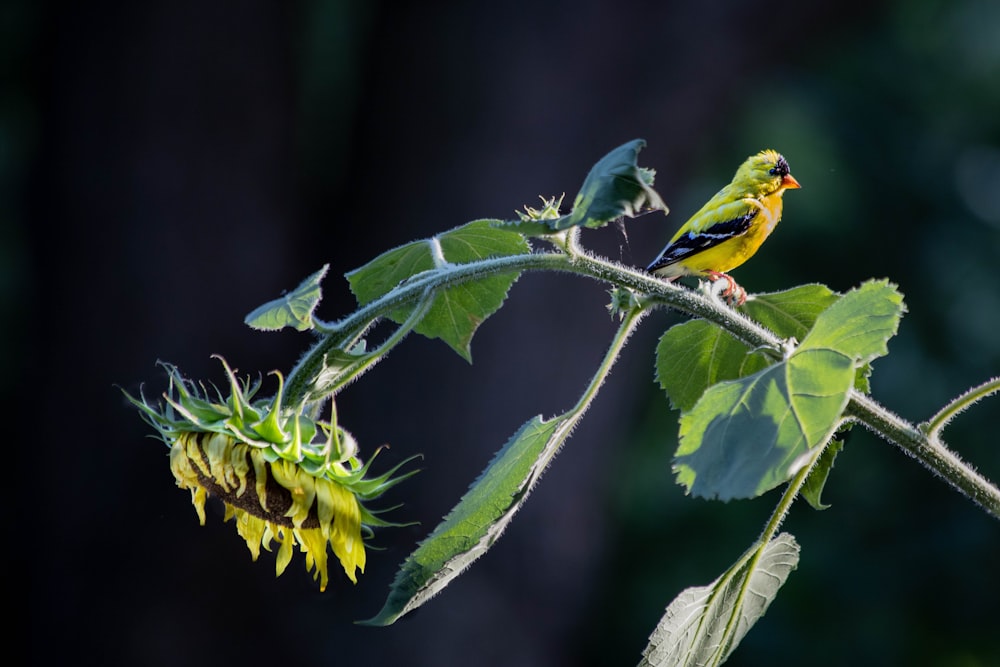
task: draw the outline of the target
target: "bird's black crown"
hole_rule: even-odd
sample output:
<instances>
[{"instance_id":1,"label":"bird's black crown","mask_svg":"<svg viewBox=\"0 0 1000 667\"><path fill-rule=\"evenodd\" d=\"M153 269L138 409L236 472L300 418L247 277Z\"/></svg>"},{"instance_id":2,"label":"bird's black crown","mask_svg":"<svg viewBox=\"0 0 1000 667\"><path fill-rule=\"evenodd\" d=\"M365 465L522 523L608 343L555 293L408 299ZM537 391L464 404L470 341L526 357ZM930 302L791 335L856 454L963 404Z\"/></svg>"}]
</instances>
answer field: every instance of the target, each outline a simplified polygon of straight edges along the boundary
<instances>
[{"instance_id":1,"label":"bird's black crown","mask_svg":"<svg viewBox=\"0 0 1000 667\"><path fill-rule=\"evenodd\" d=\"M769 171L770 174L783 177L789 174L790 170L787 162L783 156L780 156L774 166Z\"/></svg>"}]
</instances>

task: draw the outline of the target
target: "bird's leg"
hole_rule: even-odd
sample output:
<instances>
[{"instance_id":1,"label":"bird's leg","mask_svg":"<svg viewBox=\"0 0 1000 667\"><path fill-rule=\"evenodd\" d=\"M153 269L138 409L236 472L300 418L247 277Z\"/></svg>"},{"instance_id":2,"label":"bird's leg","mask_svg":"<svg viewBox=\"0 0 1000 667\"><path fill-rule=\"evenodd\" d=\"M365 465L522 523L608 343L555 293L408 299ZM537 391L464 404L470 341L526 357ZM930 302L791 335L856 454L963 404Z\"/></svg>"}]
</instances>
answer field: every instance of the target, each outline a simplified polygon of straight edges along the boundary
<instances>
[{"instance_id":1,"label":"bird's leg","mask_svg":"<svg viewBox=\"0 0 1000 667\"><path fill-rule=\"evenodd\" d=\"M725 297L731 296L737 288L738 286L734 279L726 273L719 272L712 270L707 270L703 273L712 281L725 280L728 286L722 291L721 295Z\"/></svg>"},{"instance_id":2,"label":"bird's leg","mask_svg":"<svg viewBox=\"0 0 1000 667\"><path fill-rule=\"evenodd\" d=\"M726 288L721 292L721 296L725 297L727 301L730 305L741 306L745 302L747 297L746 292L731 276L725 273L711 270L707 270L703 272L711 281L725 280L727 284Z\"/></svg>"}]
</instances>

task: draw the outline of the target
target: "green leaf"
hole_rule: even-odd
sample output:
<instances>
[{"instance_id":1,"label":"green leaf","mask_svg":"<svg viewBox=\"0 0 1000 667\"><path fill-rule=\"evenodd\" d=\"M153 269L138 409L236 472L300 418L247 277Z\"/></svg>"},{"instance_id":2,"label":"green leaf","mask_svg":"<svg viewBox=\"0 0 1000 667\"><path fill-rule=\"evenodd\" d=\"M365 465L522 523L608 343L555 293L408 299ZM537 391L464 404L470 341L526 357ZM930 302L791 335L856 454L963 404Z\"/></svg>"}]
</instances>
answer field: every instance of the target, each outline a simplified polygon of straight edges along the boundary
<instances>
[{"instance_id":1,"label":"green leaf","mask_svg":"<svg viewBox=\"0 0 1000 667\"><path fill-rule=\"evenodd\" d=\"M382 254L367 264L346 274L351 289L362 306L384 296L400 285L426 272L448 272L455 265L489 258L527 253L531 250L521 233L493 226L494 221L480 219L431 238L410 243ZM518 272L488 276L442 289L433 296L434 303L414 331L431 338L440 338L465 359L471 361L471 340L478 326L501 307L511 286L518 279ZM398 324L406 321L414 306L407 306L393 311L389 317Z\"/></svg>"},{"instance_id":2,"label":"green leaf","mask_svg":"<svg viewBox=\"0 0 1000 667\"><path fill-rule=\"evenodd\" d=\"M387 625L424 603L491 547L527 497L561 446L591 404L630 335L643 317L643 310L637 306L625 314L602 362L578 401L570 410L550 421L535 417L520 428L496 455L489 465L444 520L401 566L383 608L368 624Z\"/></svg>"},{"instance_id":3,"label":"green leaf","mask_svg":"<svg viewBox=\"0 0 1000 667\"><path fill-rule=\"evenodd\" d=\"M790 478L818 446L825 445L839 425L852 388L863 379L859 369L887 351L887 340L896 332L904 308L901 295L887 281L869 281L839 298L816 316L814 324L801 343L787 359L748 376L711 386L680 419L680 440L674 467L678 481L693 495L724 500L758 496Z\"/></svg>"},{"instance_id":4,"label":"green leaf","mask_svg":"<svg viewBox=\"0 0 1000 667\"><path fill-rule=\"evenodd\" d=\"M707 388L723 380L736 379L744 374L743 369L749 351L746 345L718 326L701 319L696 319L675 325L662 335L656 349L656 379L667 394L674 408L690 411Z\"/></svg>"},{"instance_id":5,"label":"green leaf","mask_svg":"<svg viewBox=\"0 0 1000 667\"><path fill-rule=\"evenodd\" d=\"M491 463L447 516L405 561L398 572L382 610L373 618L363 622L368 625L389 625L405 614L417 608L442 589L490 548L526 498L554 452L569 433L564 419L545 421L539 416L525 423L495 456Z\"/></svg>"},{"instance_id":6,"label":"green leaf","mask_svg":"<svg viewBox=\"0 0 1000 667\"><path fill-rule=\"evenodd\" d=\"M300 331L311 329L314 325L312 315L322 296L320 284L330 265L324 265L321 269L307 278L292 291L255 309L245 317L245 323L255 329L272 331L291 326Z\"/></svg>"},{"instance_id":7,"label":"green leaf","mask_svg":"<svg viewBox=\"0 0 1000 667\"><path fill-rule=\"evenodd\" d=\"M796 287L785 291L753 295L742 307L742 311L752 319L772 331L780 337L802 339L812 327L820 313L837 301L841 297L823 284L809 284Z\"/></svg>"},{"instance_id":8,"label":"green leaf","mask_svg":"<svg viewBox=\"0 0 1000 667\"><path fill-rule=\"evenodd\" d=\"M703 320L692 320L672 327L661 338L657 347L656 378L676 409L690 410L708 387L720 381L739 378L757 372L774 362L759 352L753 351L722 328ZM806 335L820 313L840 297L823 285L805 285L787 291L754 295L743 307L746 314L781 337L799 339Z\"/></svg>"},{"instance_id":9,"label":"green leaf","mask_svg":"<svg viewBox=\"0 0 1000 667\"><path fill-rule=\"evenodd\" d=\"M655 171L637 166L638 154L647 143L641 139L636 139L612 150L592 167L574 201L573 209L569 214L551 219L530 219L503 223L526 235L533 236L550 234L573 227L599 228L623 216L634 217L642 211L661 210L666 214L668 210L658 193L652 187Z\"/></svg>"},{"instance_id":10,"label":"green leaf","mask_svg":"<svg viewBox=\"0 0 1000 667\"><path fill-rule=\"evenodd\" d=\"M830 441L823 451L800 490L802 496L815 510L826 510L830 505L822 502L821 496L830 472L834 465L835 459L844 446L844 438L838 435Z\"/></svg>"},{"instance_id":11,"label":"green leaf","mask_svg":"<svg viewBox=\"0 0 1000 667\"><path fill-rule=\"evenodd\" d=\"M788 359L747 377L717 384L707 390L692 410L681 415L680 440L674 467L678 480L692 495L725 500L758 496L789 479L802 465L812 448L824 444L839 424L854 378L855 368L851 358L832 350L813 349L795 353Z\"/></svg>"},{"instance_id":12,"label":"green leaf","mask_svg":"<svg viewBox=\"0 0 1000 667\"><path fill-rule=\"evenodd\" d=\"M639 667L676 667L720 665L726 660L749 630L765 613L792 570L796 568L799 560L799 546L790 534L782 533L765 545L757 546L746 553L719 578L707 586L687 588L668 606L664 615L651 635Z\"/></svg>"},{"instance_id":13,"label":"green leaf","mask_svg":"<svg viewBox=\"0 0 1000 667\"><path fill-rule=\"evenodd\" d=\"M817 317L815 324L799 346L800 350L827 348L836 350L862 363L867 363L880 356L887 354L887 340L897 332L900 319L905 310L901 294L886 280L866 282L846 294Z\"/></svg>"}]
</instances>

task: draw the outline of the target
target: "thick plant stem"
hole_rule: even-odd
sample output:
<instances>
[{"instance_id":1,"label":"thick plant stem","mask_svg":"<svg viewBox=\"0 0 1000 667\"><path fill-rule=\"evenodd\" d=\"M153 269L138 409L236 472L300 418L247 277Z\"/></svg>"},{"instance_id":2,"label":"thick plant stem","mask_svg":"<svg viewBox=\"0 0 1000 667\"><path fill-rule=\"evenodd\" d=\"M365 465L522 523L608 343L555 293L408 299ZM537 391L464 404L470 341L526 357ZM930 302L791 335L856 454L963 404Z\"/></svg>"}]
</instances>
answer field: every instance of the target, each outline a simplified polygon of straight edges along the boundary
<instances>
[{"instance_id":1,"label":"thick plant stem","mask_svg":"<svg viewBox=\"0 0 1000 667\"><path fill-rule=\"evenodd\" d=\"M417 275L379 298L361 307L345 318L332 324L323 323L316 328L324 335L299 361L288 376L287 385L288 405L322 399L326 395L315 387L315 381L323 371L326 355L344 345L345 341L353 340L380 318L399 308L420 300L427 292L442 289L491 275L535 269L564 269L567 257L561 253L530 253L489 259L427 271Z\"/></svg>"},{"instance_id":2,"label":"thick plant stem","mask_svg":"<svg viewBox=\"0 0 1000 667\"><path fill-rule=\"evenodd\" d=\"M395 310L418 301L430 290L443 289L491 275L532 270L550 270L574 273L644 294L644 303L658 303L718 325L750 347L769 349L779 353L789 344L764 327L742 315L719 300L700 292L672 284L643 271L593 256L574 245L572 254L561 252L537 252L492 258L431 270L418 275L336 323L319 327L325 336L304 355L288 377L287 392L289 405L304 400L320 400L325 394L316 390L315 379L323 369L325 355L357 337L373 322ZM995 517L1000 519L1000 489L965 463L935 437L927 435L912 424L888 411L870 397L854 391L845 412L845 416L864 425L885 439L895 444Z\"/></svg>"},{"instance_id":3,"label":"thick plant stem","mask_svg":"<svg viewBox=\"0 0 1000 667\"><path fill-rule=\"evenodd\" d=\"M848 416L870 428L875 433L899 446L903 451L912 456L994 517L1000 519L1000 489L973 469L936 437L929 437L911 424L888 411L867 395L854 392L846 411Z\"/></svg>"}]
</instances>

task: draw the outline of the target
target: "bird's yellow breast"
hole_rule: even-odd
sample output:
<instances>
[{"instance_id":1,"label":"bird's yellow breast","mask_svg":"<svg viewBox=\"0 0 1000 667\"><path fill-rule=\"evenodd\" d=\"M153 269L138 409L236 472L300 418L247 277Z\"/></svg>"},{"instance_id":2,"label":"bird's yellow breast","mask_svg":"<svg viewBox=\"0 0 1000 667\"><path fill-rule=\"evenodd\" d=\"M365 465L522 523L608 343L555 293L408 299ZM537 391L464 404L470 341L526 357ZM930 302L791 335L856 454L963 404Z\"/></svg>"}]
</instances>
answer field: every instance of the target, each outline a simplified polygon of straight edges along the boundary
<instances>
[{"instance_id":1,"label":"bird's yellow breast","mask_svg":"<svg viewBox=\"0 0 1000 667\"><path fill-rule=\"evenodd\" d=\"M770 235L781 218L782 208L782 190L760 199L748 199L747 202L758 208L758 212L745 232L684 260L686 271L695 272L713 271L725 273L741 265L754 255L766 238Z\"/></svg>"}]
</instances>

